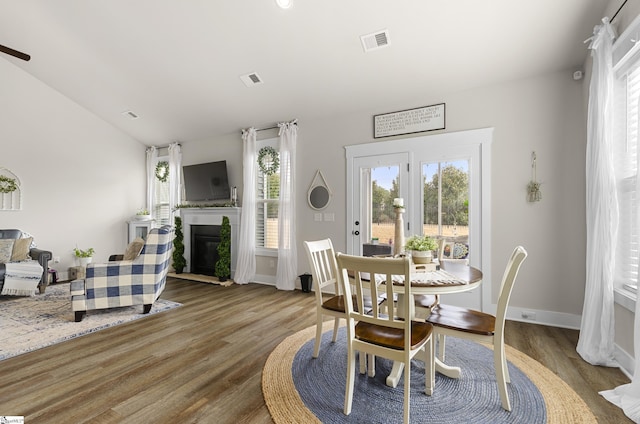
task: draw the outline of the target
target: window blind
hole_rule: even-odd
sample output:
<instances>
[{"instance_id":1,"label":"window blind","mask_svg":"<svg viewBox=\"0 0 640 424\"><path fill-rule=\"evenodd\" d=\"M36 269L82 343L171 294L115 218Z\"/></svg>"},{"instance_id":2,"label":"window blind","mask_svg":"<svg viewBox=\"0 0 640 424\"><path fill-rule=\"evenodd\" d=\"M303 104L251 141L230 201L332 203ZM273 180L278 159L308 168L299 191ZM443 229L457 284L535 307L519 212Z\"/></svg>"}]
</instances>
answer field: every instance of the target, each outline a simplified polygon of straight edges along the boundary
<instances>
[{"instance_id":1,"label":"window blind","mask_svg":"<svg viewBox=\"0 0 640 424\"><path fill-rule=\"evenodd\" d=\"M639 129L640 97L640 59L633 64L626 67L624 74L617 75L616 88L614 103L615 110L614 137L614 165L616 170L617 190L619 206L619 215L618 242L616 248L616 285L637 284L638 278L638 262L640 258L640 253L638 243L638 212L637 201L638 197L637 176L638 169L637 162Z\"/></svg>"}]
</instances>

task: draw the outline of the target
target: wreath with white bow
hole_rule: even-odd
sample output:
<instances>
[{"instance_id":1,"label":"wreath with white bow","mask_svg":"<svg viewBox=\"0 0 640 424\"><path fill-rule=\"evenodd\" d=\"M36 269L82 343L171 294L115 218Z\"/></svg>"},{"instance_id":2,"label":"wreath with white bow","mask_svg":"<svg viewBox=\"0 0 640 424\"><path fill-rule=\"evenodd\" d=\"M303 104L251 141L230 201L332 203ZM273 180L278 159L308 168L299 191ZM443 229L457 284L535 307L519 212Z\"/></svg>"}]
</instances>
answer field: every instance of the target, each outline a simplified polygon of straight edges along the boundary
<instances>
[{"instance_id":1,"label":"wreath with white bow","mask_svg":"<svg viewBox=\"0 0 640 424\"><path fill-rule=\"evenodd\" d=\"M155 175L157 179L161 182L167 182L169 175L169 163L166 161L162 161L157 163L155 170Z\"/></svg>"},{"instance_id":2,"label":"wreath with white bow","mask_svg":"<svg viewBox=\"0 0 640 424\"><path fill-rule=\"evenodd\" d=\"M258 159L257 159L259 167L262 173L269 176L274 174L278 171L279 165L279 154L273 147L267 146L260 149L258 155Z\"/></svg>"}]
</instances>

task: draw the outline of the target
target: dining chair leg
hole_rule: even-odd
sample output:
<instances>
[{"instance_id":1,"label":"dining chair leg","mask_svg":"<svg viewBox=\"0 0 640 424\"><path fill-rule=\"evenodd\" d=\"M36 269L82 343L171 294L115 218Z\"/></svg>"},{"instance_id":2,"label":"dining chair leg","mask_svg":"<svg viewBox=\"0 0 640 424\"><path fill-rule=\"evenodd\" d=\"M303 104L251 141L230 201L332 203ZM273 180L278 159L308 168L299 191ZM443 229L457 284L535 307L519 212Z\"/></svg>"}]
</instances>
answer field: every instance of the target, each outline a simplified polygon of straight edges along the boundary
<instances>
[{"instance_id":1,"label":"dining chair leg","mask_svg":"<svg viewBox=\"0 0 640 424\"><path fill-rule=\"evenodd\" d=\"M322 335L322 330L323 324L322 315L320 311L318 310L317 314L316 325L316 335L315 339L314 348L313 358L317 358L319 355L319 351Z\"/></svg>"},{"instance_id":2,"label":"dining chair leg","mask_svg":"<svg viewBox=\"0 0 640 424\"><path fill-rule=\"evenodd\" d=\"M355 352L350 348L348 349L347 368L347 378L345 391L344 408L344 414L349 415L351 411L352 406L353 396L355 377Z\"/></svg>"},{"instance_id":3,"label":"dining chair leg","mask_svg":"<svg viewBox=\"0 0 640 424\"><path fill-rule=\"evenodd\" d=\"M434 342L434 336L433 333L428 342L425 346L425 356L424 360L425 364L425 394L430 396L433 394L435 382L435 369Z\"/></svg>"},{"instance_id":4,"label":"dining chair leg","mask_svg":"<svg viewBox=\"0 0 640 424\"><path fill-rule=\"evenodd\" d=\"M370 377L375 377L375 364L376 362L375 355L371 354L366 354L367 359L367 363L368 375Z\"/></svg>"},{"instance_id":5,"label":"dining chair leg","mask_svg":"<svg viewBox=\"0 0 640 424\"><path fill-rule=\"evenodd\" d=\"M411 361L407 352L405 355L404 384L404 397L403 420L404 424L408 424L410 421L410 385L411 365Z\"/></svg>"},{"instance_id":6,"label":"dining chair leg","mask_svg":"<svg viewBox=\"0 0 640 424\"><path fill-rule=\"evenodd\" d=\"M332 341L333 342L335 343L337 339L338 330L340 322L340 318L339 317L335 317L334 321L334 325Z\"/></svg>"},{"instance_id":7,"label":"dining chair leg","mask_svg":"<svg viewBox=\"0 0 640 424\"><path fill-rule=\"evenodd\" d=\"M438 334L437 336L438 348L438 357L441 361L445 362L445 353L446 335L442 334Z\"/></svg>"},{"instance_id":8,"label":"dining chair leg","mask_svg":"<svg viewBox=\"0 0 640 424\"><path fill-rule=\"evenodd\" d=\"M508 370L506 368L506 358L504 354L504 348L500 346L494 346L494 365L496 372L496 378L500 395L502 407L507 411L511 411L510 401L507 390L506 379L506 375L508 374Z\"/></svg>"}]
</instances>

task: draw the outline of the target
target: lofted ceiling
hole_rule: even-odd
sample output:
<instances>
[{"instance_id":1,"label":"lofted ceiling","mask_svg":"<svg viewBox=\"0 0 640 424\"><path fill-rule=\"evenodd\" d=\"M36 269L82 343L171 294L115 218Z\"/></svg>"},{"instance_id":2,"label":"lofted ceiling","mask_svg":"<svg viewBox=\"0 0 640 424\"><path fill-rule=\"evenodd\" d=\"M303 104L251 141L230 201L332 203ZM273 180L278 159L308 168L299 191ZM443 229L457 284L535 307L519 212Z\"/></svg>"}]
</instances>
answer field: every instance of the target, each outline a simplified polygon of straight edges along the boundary
<instances>
[{"instance_id":1,"label":"lofted ceiling","mask_svg":"<svg viewBox=\"0 0 640 424\"><path fill-rule=\"evenodd\" d=\"M382 113L440 102L449 93L582 66L588 52L584 42L605 11L606 0L448 0L295 0L292 9L280 10L272 0L0 0L0 43L31 55L28 63L1 53L0 60L7 60L146 145L163 144L177 140L185 142L229 134L252 125L258 127L285 120L320 118L372 110ZM365 53L359 37L387 29L389 46ZM239 77L255 72L263 83L247 87ZM132 120L125 112L133 111L140 118Z\"/></svg>"}]
</instances>

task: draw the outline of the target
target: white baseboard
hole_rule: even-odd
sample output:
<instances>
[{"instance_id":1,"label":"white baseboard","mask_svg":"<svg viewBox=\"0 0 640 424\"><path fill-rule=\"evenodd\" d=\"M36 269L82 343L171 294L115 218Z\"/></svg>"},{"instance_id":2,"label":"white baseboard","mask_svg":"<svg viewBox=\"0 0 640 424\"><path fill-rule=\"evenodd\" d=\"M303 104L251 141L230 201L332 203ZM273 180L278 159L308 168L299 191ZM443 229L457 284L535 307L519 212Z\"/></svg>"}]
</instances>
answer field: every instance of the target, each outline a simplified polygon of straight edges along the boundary
<instances>
[{"instance_id":1,"label":"white baseboard","mask_svg":"<svg viewBox=\"0 0 640 424\"><path fill-rule=\"evenodd\" d=\"M275 286L277 281L275 276L271 275L255 275L255 276L252 282L266 285Z\"/></svg>"},{"instance_id":2,"label":"white baseboard","mask_svg":"<svg viewBox=\"0 0 640 424\"><path fill-rule=\"evenodd\" d=\"M622 372L630 379L633 377L635 368L635 362L634 358L616 344L615 347L614 356L619 365Z\"/></svg>"},{"instance_id":3,"label":"white baseboard","mask_svg":"<svg viewBox=\"0 0 640 424\"><path fill-rule=\"evenodd\" d=\"M579 315L564 313L516 307L509 307L507 311L507 319L515 321L539 324L571 329L579 329L581 322L581 316Z\"/></svg>"}]
</instances>

